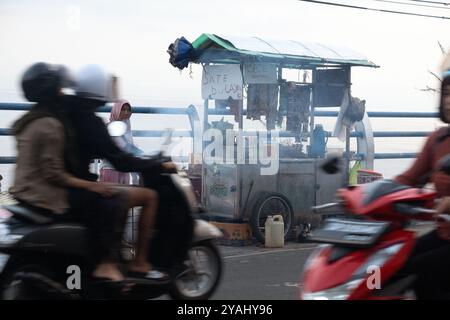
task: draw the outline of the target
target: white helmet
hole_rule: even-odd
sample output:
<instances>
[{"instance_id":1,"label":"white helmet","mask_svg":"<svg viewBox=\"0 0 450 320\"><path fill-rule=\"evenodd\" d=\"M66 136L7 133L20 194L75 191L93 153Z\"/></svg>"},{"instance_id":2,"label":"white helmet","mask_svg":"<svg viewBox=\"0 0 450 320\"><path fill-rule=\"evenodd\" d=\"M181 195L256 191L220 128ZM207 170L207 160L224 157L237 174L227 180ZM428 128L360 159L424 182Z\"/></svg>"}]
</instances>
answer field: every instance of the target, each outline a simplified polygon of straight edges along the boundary
<instances>
[{"instance_id":1,"label":"white helmet","mask_svg":"<svg viewBox=\"0 0 450 320\"><path fill-rule=\"evenodd\" d=\"M112 95L113 93L113 83L112 76L105 71L101 66L92 64L81 67L75 75L76 82L75 91L77 96L81 98L89 99L104 102L111 102L113 99Z\"/></svg>"}]
</instances>

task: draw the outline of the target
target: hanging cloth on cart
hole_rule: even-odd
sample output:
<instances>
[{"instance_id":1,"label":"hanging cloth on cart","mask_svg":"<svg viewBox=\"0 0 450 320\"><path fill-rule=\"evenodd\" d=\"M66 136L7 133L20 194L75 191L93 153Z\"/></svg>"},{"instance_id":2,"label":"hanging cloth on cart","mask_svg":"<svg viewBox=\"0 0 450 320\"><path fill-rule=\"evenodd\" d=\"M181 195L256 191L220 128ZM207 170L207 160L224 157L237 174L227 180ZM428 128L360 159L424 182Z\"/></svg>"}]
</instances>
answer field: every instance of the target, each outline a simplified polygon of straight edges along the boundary
<instances>
[{"instance_id":1,"label":"hanging cloth on cart","mask_svg":"<svg viewBox=\"0 0 450 320\"><path fill-rule=\"evenodd\" d=\"M247 119L260 120L262 116L266 116L266 125L268 130L272 130L275 129L276 120L277 116L278 96L278 84L249 84L247 92Z\"/></svg>"},{"instance_id":2,"label":"hanging cloth on cart","mask_svg":"<svg viewBox=\"0 0 450 320\"><path fill-rule=\"evenodd\" d=\"M236 100L229 98L228 100L228 104L230 111L234 116L235 122L239 122L239 110L242 110L243 108L243 100Z\"/></svg>"},{"instance_id":3,"label":"hanging cloth on cart","mask_svg":"<svg viewBox=\"0 0 450 320\"><path fill-rule=\"evenodd\" d=\"M285 82L280 85L280 95L279 102L280 100L279 107L277 121L278 126L281 127L283 123L284 117L287 116L288 104L288 89L289 83Z\"/></svg>"},{"instance_id":4,"label":"hanging cloth on cart","mask_svg":"<svg viewBox=\"0 0 450 320\"><path fill-rule=\"evenodd\" d=\"M333 136L337 137L339 140L344 141L346 140L346 127L353 131L355 123L362 120L364 116L365 112L365 105L366 101L352 96L347 88L340 107L340 109L333 133Z\"/></svg>"},{"instance_id":5,"label":"hanging cloth on cart","mask_svg":"<svg viewBox=\"0 0 450 320\"><path fill-rule=\"evenodd\" d=\"M283 122L281 117L286 116L287 120L286 124L286 128L288 131L301 132L308 132L308 126L310 114L310 90L309 86L298 86L293 82L289 82L283 86L282 93L282 98L280 95L280 104L279 123Z\"/></svg>"},{"instance_id":6,"label":"hanging cloth on cart","mask_svg":"<svg viewBox=\"0 0 450 320\"><path fill-rule=\"evenodd\" d=\"M215 102L215 110L218 111L226 111L228 106L228 101L223 99L216 99Z\"/></svg>"},{"instance_id":7,"label":"hanging cloth on cart","mask_svg":"<svg viewBox=\"0 0 450 320\"><path fill-rule=\"evenodd\" d=\"M297 86L296 91L296 96L297 102L299 105L299 117L301 128L301 132L307 133L309 131L308 128L310 116L310 87L308 86Z\"/></svg>"},{"instance_id":8,"label":"hanging cloth on cart","mask_svg":"<svg viewBox=\"0 0 450 320\"><path fill-rule=\"evenodd\" d=\"M250 84L248 85L247 94L247 119L256 120L260 120L260 119L262 112L261 108L262 108L260 100L259 89L259 85L255 84Z\"/></svg>"},{"instance_id":9,"label":"hanging cloth on cart","mask_svg":"<svg viewBox=\"0 0 450 320\"><path fill-rule=\"evenodd\" d=\"M243 108L243 100L235 100L230 97L227 99L216 99L215 102L215 107L216 111L228 111L233 115L236 122L239 122L239 110Z\"/></svg>"}]
</instances>

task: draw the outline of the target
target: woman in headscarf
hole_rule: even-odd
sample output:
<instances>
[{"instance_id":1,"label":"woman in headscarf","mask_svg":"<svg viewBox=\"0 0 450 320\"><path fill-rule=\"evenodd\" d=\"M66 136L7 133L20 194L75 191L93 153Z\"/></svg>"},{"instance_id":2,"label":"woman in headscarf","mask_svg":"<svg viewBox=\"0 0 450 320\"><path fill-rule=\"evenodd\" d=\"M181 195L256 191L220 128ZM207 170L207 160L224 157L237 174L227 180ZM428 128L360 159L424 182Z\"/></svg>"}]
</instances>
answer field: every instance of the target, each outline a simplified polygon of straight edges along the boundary
<instances>
[{"instance_id":1,"label":"woman in headscarf","mask_svg":"<svg viewBox=\"0 0 450 320\"><path fill-rule=\"evenodd\" d=\"M122 121L126 123L127 129L126 133L122 137L118 138L114 138L115 142L122 150L135 154L140 151L139 149L134 146L131 128L130 119L132 113L131 106L129 102L125 100L118 100L113 106L112 110L110 114L110 122L115 121ZM122 172L116 171L112 165L108 162L104 161L103 165L100 171L100 181L121 184L130 185L130 174L126 172Z\"/></svg>"}]
</instances>

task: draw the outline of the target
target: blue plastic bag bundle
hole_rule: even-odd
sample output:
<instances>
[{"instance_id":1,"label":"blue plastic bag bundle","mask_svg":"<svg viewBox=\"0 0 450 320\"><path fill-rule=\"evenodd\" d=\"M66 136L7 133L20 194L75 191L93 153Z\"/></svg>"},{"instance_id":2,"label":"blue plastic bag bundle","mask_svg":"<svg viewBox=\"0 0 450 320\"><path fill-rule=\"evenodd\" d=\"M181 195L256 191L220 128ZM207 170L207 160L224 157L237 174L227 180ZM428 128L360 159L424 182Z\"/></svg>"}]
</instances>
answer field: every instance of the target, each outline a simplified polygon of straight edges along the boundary
<instances>
[{"instance_id":1,"label":"blue plastic bag bundle","mask_svg":"<svg viewBox=\"0 0 450 320\"><path fill-rule=\"evenodd\" d=\"M181 70L187 67L190 61L194 60L196 55L195 54L195 50L192 45L188 40L183 37L176 39L173 43L169 45L167 52L169 53L170 57L169 62L175 67Z\"/></svg>"}]
</instances>

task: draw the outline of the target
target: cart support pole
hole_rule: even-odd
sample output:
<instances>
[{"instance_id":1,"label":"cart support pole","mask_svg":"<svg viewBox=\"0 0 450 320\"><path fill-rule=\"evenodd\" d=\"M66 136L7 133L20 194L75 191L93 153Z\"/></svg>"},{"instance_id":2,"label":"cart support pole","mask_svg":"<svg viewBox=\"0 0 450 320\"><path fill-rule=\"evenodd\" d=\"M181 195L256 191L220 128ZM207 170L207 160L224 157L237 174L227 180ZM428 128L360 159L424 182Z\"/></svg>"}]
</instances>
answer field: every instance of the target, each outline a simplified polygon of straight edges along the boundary
<instances>
[{"instance_id":1,"label":"cart support pole","mask_svg":"<svg viewBox=\"0 0 450 320\"><path fill-rule=\"evenodd\" d=\"M350 155L350 128L346 126L346 143L344 157L344 166L345 164L344 171L344 182L343 186L347 186L349 181L349 175ZM347 81L350 102L351 105L351 76L350 67L346 65L345 70L347 71L348 77Z\"/></svg>"},{"instance_id":2,"label":"cart support pole","mask_svg":"<svg viewBox=\"0 0 450 320\"><path fill-rule=\"evenodd\" d=\"M316 70L312 68L312 77L311 84L312 82L311 91L311 97L310 102L311 100L310 117L310 128L309 133L310 141L309 139L310 150L311 150L314 143L314 139L313 134L315 122L314 114L315 110L315 103L314 99L315 95L315 86Z\"/></svg>"},{"instance_id":3,"label":"cart support pole","mask_svg":"<svg viewBox=\"0 0 450 320\"><path fill-rule=\"evenodd\" d=\"M346 142L344 156L344 177L343 185L344 187L348 185L349 177L350 154L350 130L347 126L346 129Z\"/></svg>"},{"instance_id":4,"label":"cart support pole","mask_svg":"<svg viewBox=\"0 0 450 320\"><path fill-rule=\"evenodd\" d=\"M243 193L242 195L243 187L242 168L242 164L238 163L237 159L234 160L236 160L237 174L237 180L239 184L239 193L237 194L238 198L238 204L237 209L235 213L238 216L234 216L234 218L238 218L242 217L245 213L244 211L243 213ZM238 118L239 122L238 127L238 135L242 134L243 132L243 98L244 84L242 81L241 95L242 99L242 103L239 103L238 114ZM243 72L243 65L241 62L240 69L241 67L241 72ZM243 152L245 153L245 143L242 147L244 148ZM237 149L238 145L236 142L236 147Z\"/></svg>"},{"instance_id":5,"label":"cart support pole","mask_svg":"<svg viewBox=\"0 0 450 320\"><path fill-rule=\"evenodd\" d=\"M203 134L201 135L202 145L202 191L202 195L201 199L202 205L206 207L206 203L205 194L206 194L205 189L206 166L205 164L204 157L205 143L203 139ZM203 125L203 129L202 134L206 130L208 123L208 103L209 103L208 99L204 99L204 106Z\"/></svg>"}]
</instances>

